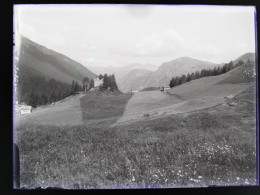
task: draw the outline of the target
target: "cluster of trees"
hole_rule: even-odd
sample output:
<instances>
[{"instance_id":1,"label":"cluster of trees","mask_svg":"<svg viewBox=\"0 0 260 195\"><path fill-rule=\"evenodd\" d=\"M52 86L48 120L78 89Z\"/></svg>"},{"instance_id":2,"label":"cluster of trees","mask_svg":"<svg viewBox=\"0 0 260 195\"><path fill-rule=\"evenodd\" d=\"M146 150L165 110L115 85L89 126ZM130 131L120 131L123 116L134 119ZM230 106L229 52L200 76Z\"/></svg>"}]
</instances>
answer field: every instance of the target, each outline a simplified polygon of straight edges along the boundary
<instances>
[{"instance_id":1,"label":"cluster of trees","mask_svg":"<svg viewBox=\"0 0 260 195\"><path fill-rule=\"evenodd\" d=\"M188 73L187 75L183 75L179 77L173 77L170 82L170 84L169 84L171 88L178 85L200 78L210 76L215 76L226 73L227 72L231 70L236 67L241 65L245 63L243 61L239 61L235 66L232 61L229 63L225 64L221 67L216 67L213 69L204 69L199 72L199 71L194 72L196 73Z\"/></svg>"},{"instance_id":2,"label":"cluster of trees","mask_svg":"<svg viewBox=\"0 0 260 195\"><path fill-rule=\"evenodd\" d=\"M104 90L105 90L109 89L114 92L114 91L118 91L118 87L116 82L114 74L110 75L104 74L105 75L100 74L99 77L99 79L103 79L103 83L102 88L99 89Z\"/></svg>"},{"instance_id":3,"label":"cluster of trees","mask_svg":"<svg viewBox=\"0 0 260 195\"><path fill-rule=\"evenodd\" d=\"M53 79L47 80L46 81L44 77L36 76L20 75L18 78L17 88L18 94L17 92L17 97L18 103L22 103L23 102L34 107L51 103L65 98L71 95L72 94L72 90L80 89L80 87L79 86L75 84L73 89L70 84L68 84L57 81Z\"/></svg>"},{"instance_id":4,"label":"cluster of trees","mask_svg":"<svg viewBox=\"0 0 260 195\"><path fill-rule=\"evenodd\" d=\"M77 83L78 82L73 80L71 86L70 95L74 95L78 93L79 91L83 91L84 90L82 86Z\"/></svg>"},{"instance_id":5,"label":"cluster of trees","mask_svg":"<svg viewBox=\"0 0 260 195\"><path fill-rule=\"evenodd\" d=\"M39 76L35 76L21 73L18 75L17 86L17 99L19 104L23 102L33 107L37 107L37 106L49 104L63 99L71 95L75 95L81 91L87 90L94 87L94 80L84 76L82 83L83 85L78 84L78 82L73 80L71 84L64 83L53 79L47 80L43 77ZM109 77L106 73L105 75L99 75L99 79L103 79L103 85L100 90L109 89L112 91L118 91L118 87L116 83L115 76L110 74Z\"/></svg>"},{"instance_id":6,"label":"cluster of trees","mask_svg":"<svg viewBox=\"0 0 260 195\"><path fill-rule=\"evenodd\" d=\"M83 86L83 90L87 91L87 90L92 88L93 86L94 88L94 80L92 79L87 78L89 77L84 77L82 82Z\"/></svg>"},{"instance_id":7,"label":"cluster of trees","mask_svg":"<svg viewBox=\"0 0 260 195\"><path fill-rule=\"evenodd\" d=\"M105 75L100 74L98 77L100 80L103 79L103 85L98 89L102 91L102 90L106 90L108 89L114 92L114 91L118 91L118 87L116 82L114 74L110 75L104 74ZM87 89L86 90L86 91L92 88L93 86L94 88L94 80L92 79L87 78L89 77L84 77L82 82L83 86L83 90Z\"/></svg>"}]
</instances>

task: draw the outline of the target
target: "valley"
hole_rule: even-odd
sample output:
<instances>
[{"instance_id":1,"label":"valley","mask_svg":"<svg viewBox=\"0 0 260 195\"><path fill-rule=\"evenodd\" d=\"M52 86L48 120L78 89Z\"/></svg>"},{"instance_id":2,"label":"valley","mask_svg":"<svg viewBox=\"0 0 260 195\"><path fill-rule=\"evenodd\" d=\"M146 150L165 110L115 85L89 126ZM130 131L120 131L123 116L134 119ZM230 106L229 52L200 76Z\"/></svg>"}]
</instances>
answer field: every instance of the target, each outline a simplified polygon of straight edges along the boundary
<instances>
[{"instance_id":1,"label":"valley","mask_svg":"<svg viewBox=\"0 0 260 195\"><path fill-rule=\"evenodd\" d=\"M222 67L224 63L220 64L213 63L195 59L187 57L182 57L171 61L162 63L156 70L152 71L147 68L145 73L141 68L129 71L125 76L120 79L117 79L118 84L119 88L122 92L130 92L132 88L132 90L140 90L144 88L151 87L158 87L165 86L169 85L170 81L173 77L185 75L191 73L199 72L204 69L209 69L213 70L216 67ZM255 61L254 58L255 58L254 53L247 53L242 55L233 61L233 64L237 64L240 61L247 62L248 58L251 61Z\"/></svg>"},{"instance_id":2,"label":"valley","mask_svg":"<svg viewBox=\"0 0 260 195\"><path fill-rule=\"evenodd\" d=\"M21 188L40 188L55 187L69 189L87 189L97 188L101 189L120 188L150 188L173 187L191 187L251 185L256 183L255 175L256 167L255 160L256 150L255 85L251 77L246 77L246 71L248 67L244 65L221 75L202 78L174 87L167 93L160 91L148 91L131 94L100 92L89 92L85 94L79 94L55 105L44 108L22 118L23 123L18 123L17 128L16 140L21 151Z\"/></svg>"},{"instance_id":3,"label":"valley","mask_svg":"<svg viewBox=\"0 0 260 195\"><path fill-rule=\"evenodd\" d=\"M12 161L2 160L12 167L12 173L6 169L3 176L3 186L7 187L11 183L6 178L12 175L12 190L63 190L152 189L205 188L209 190L213 187L222 188L230 187L237 192L246 189L247 194L259 184L259 123L258 119L259 111L257 36L257 6L250 4L243 6L234 4L230 5L205 5L128 4L84 3L82 4L13 4L12 11L13 32L11 48L13 52L12 60L12 147L9 143L4 149L12 149Z\"/></svg>"}]
</instances>

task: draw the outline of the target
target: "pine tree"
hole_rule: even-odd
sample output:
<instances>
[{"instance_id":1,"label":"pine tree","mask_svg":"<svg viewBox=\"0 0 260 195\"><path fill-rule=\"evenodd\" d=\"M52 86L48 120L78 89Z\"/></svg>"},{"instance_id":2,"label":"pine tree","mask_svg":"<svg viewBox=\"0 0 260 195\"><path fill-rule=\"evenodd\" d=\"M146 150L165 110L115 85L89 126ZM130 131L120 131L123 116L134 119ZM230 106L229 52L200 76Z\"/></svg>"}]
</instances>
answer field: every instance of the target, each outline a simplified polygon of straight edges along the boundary
<instances>
[{"instance_id":1,"label":"pine tree","mask_svg":"<svg viewBox=\"0 0 260 195\"><path fill-rule=\"evenodd\" d=\"M105 74L103 80L103 87L104 89L108 89L109 85L109 80L107 79L109 79L107 74Z\"/></svg>"},{"instance_id":2,"label":"pine tree","mask_svg":"<svg viewBox=\"0 0 260 195\"><path fill-rule=\"evenodd\" d=\"M194 78L195 79L197 79L201 77L200 73L197 71L196 72Z\"/></svg>"},{"instance_id":3,"label":"pine tree","mask_svg":"<svg viewBox=\"0 0 260 195\"><path fill-rule=\"evenodd\" d=\"M101 73L98 78L100 79L100 80L104 78L104 77Z\"/></svg>"},{"instance_id":4,"label":"pine tree","mask_svg":"<svg viewBox=\"0 0 260 195\"><path fill-rule=\"evenodd\" d=\"M193 72L190 77L190 80L194 80L195 76L195 74Z\"/></svg>"},{"instance_id":5,"label":"pine tree","mask_svg":"<svg viewBox=\"0 0 260 195\"><path fill-rule=\"evenodd\" d=\"M215 66L212 73L212 76L216 76L217 74L217 68Z\"/></svg>"},{"instance_id":6,"label":"pine tree","mask_svg":"<svg viewBox=\"0 0 260 195\"><path fill-rule=\"evenodd\" d=\"M202 71L201 69L200 77L198 78L201 78L205 76L205 69L203 69Z\"/></svg>"},{"instance_id":7,"label":"pine tree","mask_svg":"<svg viewBox=\"0 0 260 195\"><path fill-rule=\"evenodd\" d=\"M222 68L222 74L226 73L228 70L228 64L224 64L224 66Z\"/></svg>"},{"instance_id":8,"label":"pine tree","mask_svg":"<svg viewBox=\"0 0 260 195\"><path fill-rule=\"evenodd\" d=\"M177 76L175 80L176 85L174 86L178 86L177 85L181 84L180 78Z\"/></svg>"},{"instance_id":9,"label":"pine tree","mask_svg":"<svg viewBox=\"0 0 260 195\"><path fill-rule=\"evenodd\" d=\"M217 75L223 74L222 73L222 68L219 66L218 65L217 71Z\"/></svg>"},{"instance_id":10,"label":"pine tree","mask_svg":"<svg viewBox=\"0 0 260 195\"><path fill-rule=\"evenodd\" d=\"M72 82L71 89L71 94L74 94L75 83L74 79Z\"/></svg>"},{"instance_id":11,"label":"pine tree","mask_svg":"<svg viewBox=\"0 0 260 195\"><path fill-rule=\"evenodd\" d=\"M77 82L77 80L74 86L74 93L77 93L79 90L79 86Z\"/></svg>"},{"instance_id":12,"label":"pine tree","mask_svg":"<svg viewBox=\"0 0 260 195\"><path fill-rule=\"evenodd\" d=\"M234 67L233 61L231 61L228 65L228 71L233 69Z\"/></svg>"},{"instance_id":13,"label":"pine tree","mask_svg":"<svg viewBox=\"0 0 260 195\"><path fill-rule=\"evenodd\" d=\"M176 86L177 85L176 80L177 82L176 77L173 77L170 82L170 84L169 84L171 88Z\"/></svg>"},{"instance_id":14,"label":"pine tree","mask_svg":"<svg viewBox=\"0 0 260 195\"><path fill-rule=\"evenodd\" d=\"M116 82L114 74L113 73L111 77L111 81L110 88L111 86L111 91L118 91L118 87Z\"/></svg>"},{"instance_id":15,"label":"pine tree","mask_svg":"<svg viewBox=\"0 0 260 195\"><path fill-rule=\"evenodd\" d=\"M235 67L240 66L244 64L244 61L240 60L239 61L235 66L237 66Z\"/></svg>"},{"instance_id":16,"label":"pine tree","mask_svg":"<svg viewBox=\"0 0 260 195\"><path fill-rule=\"evenodd\" d=\"M29 105L35 108L35 106L36 108L38 103L38 99L37 96L32 92L34 91L32 91L29 96L28 101L28 105Z\"/></svg>"},{"instance_id":17,"label":"pine tree","mask_svg":"<svg viewBox=\"0 0 260 195\"><path fill-rule=\"evenodd\" d=\"M94 81L95 80L91 79L89 88L93 88L94 86Z\"/></svg>"},{"instance_id":18,"label":"pine tree","mask_svg":"<svg viewBox=\"0 0 260 195\"><path fill-rule=\"evenodd\" d=\"M112 76L110 74L108 77L108 87L111 88L112 80Z\"/></svg>"},{"instance_id":19,"label":"pine tree","mask_svg":"<svg viewBox=\"0 0 260 195\"><path fill-rule=\"evenodd\" d=\"M191 74L189 73L188 72L187 79L186 78L187 82L191 81Z\"/></svg>"},{"instance_id":20,"label":"pine tree","mask_svg":"<svg viewBox=\"0 0 260 195\"><path fill-rule=\"evenodd\" d=\"M182 75L180 79L181 84L184 83L186 83L187 80L185 79L187 79L186 76L187 75Z\"/></svg>"},{"instance_id":21,"label":"pine tree","mask_svg":"<svg viewBox=\"0 0 260 195\"><path fill-rule=\"evenodd\" d=\"M89 83L89 78L88 77L84 77L82 81L83 86L85 91L87 91L87 83Z\"/></svg>"}]
</instances>

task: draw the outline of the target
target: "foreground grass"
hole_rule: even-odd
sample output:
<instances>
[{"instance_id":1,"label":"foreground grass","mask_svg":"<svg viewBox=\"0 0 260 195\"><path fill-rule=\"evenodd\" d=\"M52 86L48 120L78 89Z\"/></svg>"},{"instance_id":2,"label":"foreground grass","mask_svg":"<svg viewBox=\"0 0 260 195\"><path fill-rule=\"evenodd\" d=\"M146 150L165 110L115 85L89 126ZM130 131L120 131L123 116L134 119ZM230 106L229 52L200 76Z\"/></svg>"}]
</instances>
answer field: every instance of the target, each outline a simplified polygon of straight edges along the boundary
<instances>
[{"instance_id":1,"label":"foreground grass","mask_svg":"<svg viewBox=\"0 0 260 195\"><path fill-rule=\"evenodd\" d=\"M252 88L236 98L241 102L234 107L222 106L188 114L173 115L162 119L139 122L131 125L110 127L88 126L68 126L64 127L33 125L24 125L17 128L18 144L21 155L21 187L31 188L40 187L85 188L123 188L199 186L218 185L252 185L256 184L255 175L256 171L255 132L254 104L248 100L252 92Z\"/></svg>"}]
</instances>

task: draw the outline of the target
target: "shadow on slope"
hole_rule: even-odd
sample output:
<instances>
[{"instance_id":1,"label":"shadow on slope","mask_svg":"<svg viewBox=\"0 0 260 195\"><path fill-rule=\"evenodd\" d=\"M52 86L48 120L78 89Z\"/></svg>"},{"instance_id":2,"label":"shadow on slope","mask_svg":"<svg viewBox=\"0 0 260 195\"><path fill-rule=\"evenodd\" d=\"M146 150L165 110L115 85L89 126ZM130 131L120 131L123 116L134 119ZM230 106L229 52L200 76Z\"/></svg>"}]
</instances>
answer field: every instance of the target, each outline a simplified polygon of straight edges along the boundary
<instances>
[{"instance_id":1,"label":"shadow on slope","mask_svg":"<svg viewBox=\"0 0 260 195\"><path fill-rule=\"evenodd\" d=\"M132 96L132 94L128 94L114 93L108 94L104 92L100 93L96 93L92 92L94 93L88 93L83 97L80 100L80 105L82 114L82 118L83 124L89 126L89 125L94 126L109 126L116 122L119 117L121 117L125 109L125 107L128 101Z\"/></svg>"}]
</instances>

